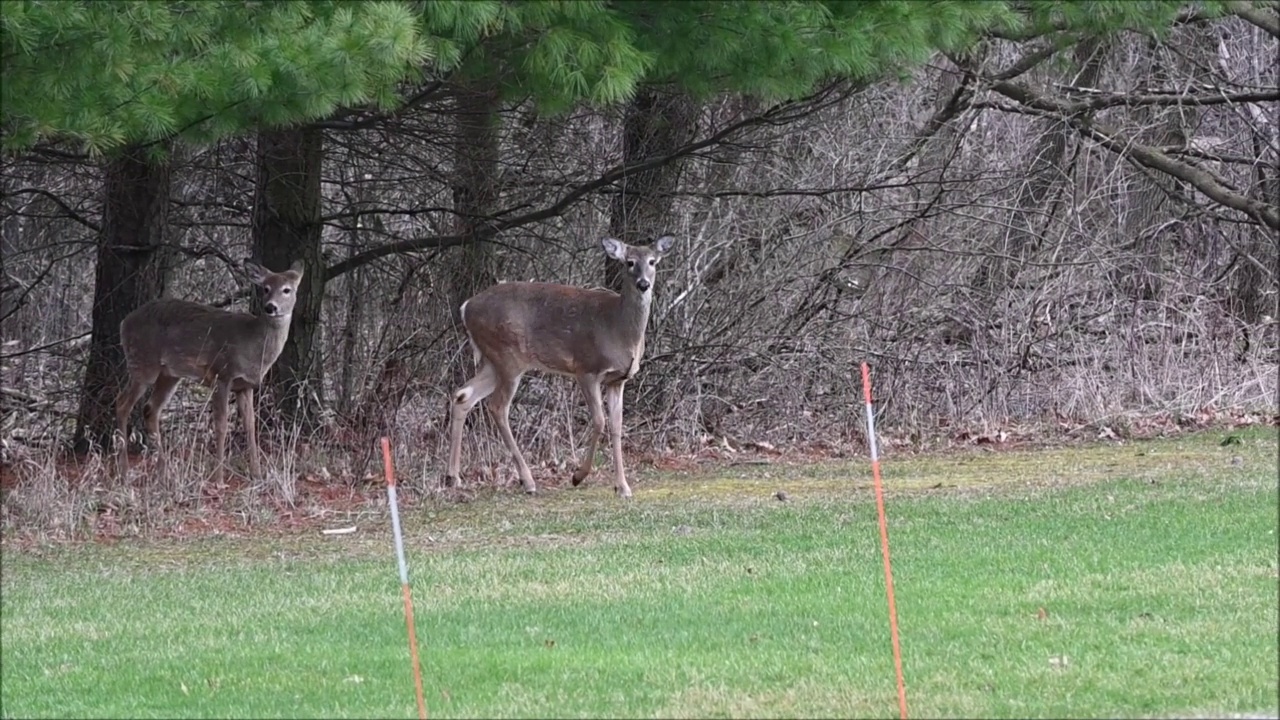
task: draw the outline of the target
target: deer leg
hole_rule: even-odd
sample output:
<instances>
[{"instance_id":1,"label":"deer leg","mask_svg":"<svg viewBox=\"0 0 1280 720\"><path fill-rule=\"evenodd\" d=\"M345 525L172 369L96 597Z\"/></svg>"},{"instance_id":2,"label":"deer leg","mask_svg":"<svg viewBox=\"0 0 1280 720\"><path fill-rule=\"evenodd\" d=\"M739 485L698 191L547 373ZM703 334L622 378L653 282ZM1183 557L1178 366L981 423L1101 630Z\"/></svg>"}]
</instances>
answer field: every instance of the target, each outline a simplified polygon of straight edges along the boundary
<instances>
[{"instance_id":1,"label":"deer leg","mask_svg":"<svg viewBox=\"0 0 1280 720\"><path fill-rule=\"evenodd\" d=\"M256 417L254 409L254 389L250 387L237 393L237 402L242 422L245 432L247 451L249 455L250 475L252 479L260 479L262 475L262 469L260 461L260 455L256 435Z\"/></svg>"},{"instance_id":2,"label":"deer leg","mask_svg":"<svg viewBox=\"0 0 1280 720\"><path fill-rule=\"evenodd\" d=\"M162 475L167 472L167 450L161 436L160 425L160 417L164 407L173 395L179 382L179 378L162 374L157 376L150 398L144 407L144 423L156 457L157 471Z\"/></svg>"},{"instance_id":3,"label":"deer leg","mask_svg":"<svg viewBox=\"0 0 1280 720\"><path fill-rule=\"evenodd\" d=\"M215 483L220 484L225 481L225 470L226 439L228 422L230 386L228 382L219 380L216 384L212 399L216 454Z\"/></svg>"},{"instance_id":4,"label":"deer leg","mask_svg":"<svg viewBox=\"0 0 1280 720\"><path fill-rule=\"evenodd\" d=\"M609 385L606 390L606 396L612 441L613 456L616 474L615 490L622 498L630 498L632 493L626 480L623 461L622 444L622 411L624 382L618 382Z\"/></svg>"},{"instance_id":5,"label":"deer leg","mask_svg":"<svg viewBox=\"0 0 1280 720\"><path fill-rule=\"evenodd\" d=\"M134 407L145 391L148 384L140 377L135 377L131 375L128 384L118 395L116 405L117 435L115 439L117 455L116 467L121 477L128 472L128 440L129 436L128 425L129 417Z\"/></svg>"},{"instance_id":6,"label":"deer leg","mask_svg":"<svg viewBox=\"0 0 1280 720\"><path fill-rule=\"evenodd\" d=\"M498 377L496 371L488 362L482 362L476 374L452 395L450 431L450 452L447 472L443 485L447 487L460 487L461 441L466 417L477 403L490 395L498 385Z\"/></svg>"},{"instance_id":7,"label":"deer leg","mask_svg":"<svg viewBox=\"0 0 1280 720\"><path fill-rule=\"evenodd\" d=\"M592 471L595 456L601 434L606 431L606 419L602 405L601 390L601 384L598 377L590 376L579 376L579 384L586 399L587 405L591 420L591 426L585 454L572 476L572 484L577 487L589 476Z\"/></svg>"},{"instance_id":8,"label":"deer leg","mask_svg":"<svg viewBox=\"0 0 1280 720\"><path fill-rule=\"evenodd\" d=\"M511 401L519 384L520 376L499 383L492 394L487 398L486 403L498 426L499 433L504 443L515 459L519 476L523 487L526 493L531 494L536 493L536 486L532 478L530 470L517 445L509 425L509 410Z\"/></svg>"}]
</instances>

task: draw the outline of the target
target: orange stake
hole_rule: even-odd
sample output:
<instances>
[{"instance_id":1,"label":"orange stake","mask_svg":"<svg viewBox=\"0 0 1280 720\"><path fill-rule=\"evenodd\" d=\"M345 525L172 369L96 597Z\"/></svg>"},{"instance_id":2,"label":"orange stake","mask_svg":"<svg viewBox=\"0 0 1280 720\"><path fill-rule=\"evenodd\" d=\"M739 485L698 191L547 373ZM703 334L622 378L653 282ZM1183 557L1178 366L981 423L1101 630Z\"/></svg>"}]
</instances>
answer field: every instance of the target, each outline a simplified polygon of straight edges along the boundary
<instances>
[{"instance_id":1,"label":"orange stake","mask_svg":"<svg viewBox=\"0 0 1280 720\"><path fill-rule=\"evenodd\" d=\"M874 425L874 416L868 363L862 362L861 369L866 409L868 437L876 499L888 604L892 646L895 664L900 717L904 720L908 717L897 621L896 609L890 559L890 553L879 460Z\"/></svg>"},{"instance_id":2,"label":"orange stake","mask_svg":"<svg viewBox=\"0 0 1280 720\"><path fill-rule=\"evenodd\" d=\"M400 576L414 680L419 719L426 720L427 714L423 691L413 614L413 607L399 519L396 488L388 437L381 437L381 445L384 462L385 475L388 487L388 494L398 566Z\"/></svg>"}]
</instances>

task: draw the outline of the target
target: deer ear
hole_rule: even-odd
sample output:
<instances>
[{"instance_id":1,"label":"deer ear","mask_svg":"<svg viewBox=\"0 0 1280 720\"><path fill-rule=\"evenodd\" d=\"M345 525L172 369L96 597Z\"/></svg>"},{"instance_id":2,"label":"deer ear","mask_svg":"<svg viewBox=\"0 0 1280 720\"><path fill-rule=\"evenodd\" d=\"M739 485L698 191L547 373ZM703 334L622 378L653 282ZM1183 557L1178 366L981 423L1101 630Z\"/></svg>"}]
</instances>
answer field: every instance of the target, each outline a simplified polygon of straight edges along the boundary
<instances>
[{"instance_id":1,"label":"deer ear","mask_svg":"<svg viewBox=\"0 0 1280 720\"><path fill-rule=\"evenodd\" d=\"M256 284L261 284L270 273L267 269L256 263L245 261L242 265L245 273L249 280Z\"/></svg>"},{"instance_id":2,"label":"deer ear","mask_svg":"<svg viewBox=\"0 0 1280 720\"><path fill-rule=\"evenodd\" d=\"M626 258L627 245L621 241L613 238L606 237L601 240L601 244L605 253L610 257L619 261L624 261Z\"/></svg>"},{"instance_id":3,"label":"deer ear","mask_svg":"<svg viewBox=\"0 0 1280 720\"><path fill-rule=\"evenodd\" d=\"M296 273L300 278L303 274L305 269L305 265L302 259L296 259L291 265L289 269L292 272Z\"/></svg>"},{"instance_id":4,"label":"deer ear","mask_svg":"<svg viewBox=\"0 0 1280 720\"><path fill-rule=\"evenodd\" d=\"M660 256L668 253L675 241L675 237L668 235L657 238L653 243L652 247Z\"/></svg>"}]
</instances>

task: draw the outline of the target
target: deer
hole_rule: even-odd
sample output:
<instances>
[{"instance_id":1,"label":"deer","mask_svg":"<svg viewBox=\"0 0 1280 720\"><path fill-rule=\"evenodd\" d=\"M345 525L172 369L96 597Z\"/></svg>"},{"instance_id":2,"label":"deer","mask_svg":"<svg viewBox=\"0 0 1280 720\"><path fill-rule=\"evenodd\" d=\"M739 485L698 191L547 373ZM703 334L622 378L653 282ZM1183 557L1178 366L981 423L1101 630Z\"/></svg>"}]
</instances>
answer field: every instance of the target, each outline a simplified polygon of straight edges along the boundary
<instances>
[{"instance_id":1,"label":"deer","mask_svg":"<svg viewBox=\"0 0 1280 720\"><path fill-rule=\"evenodd\" d=\"M295 261L287 271L276 273L247 260L241 265L246 276L264 295L260 315L228 311L193 302L170 298L153 299L130 312L119 325L128 381L117 397L116 410L120 470L123 475L128 466L128 421L132 410L149 386L153 390L143 412L146 430L157 449L159 466L164 468L165 454L160 435L160 414L182 379L190 379L214 388L212 403L217 459L215 482L223 483L226 454L226 437L231 394L235 394L246 436L251 479L262 477L255 423L254 395L265 375L278 358L286 341L304 269L302 261Z\"/></svg>"},{"instance_id":2,"label":"deer","mask_svg":"<svg viewBox=\"0 0 1280 720\"><path fill-rule=\"evenodd\" d=\"M574 378L585 397L591 420L586 452L571 478L575 488L591 474L598 443L607 426L601 395L607 403L615 473L614 490L622 498L632 497L625 475L622 451L622 417L624 384L638 372L643 354L657 263L670 251L675 238L662 235L649 246L632 246L611 237L599 241L607 257L626 265L623 293L548 283L506 282L491 286L465 301L459 310L472 350L477 372L451 395L450 452L444 486L460 486L461 444L465 418L482 399L495 420L500 437L514 459L524 492L534 494L537 489L529 468L516 443L509 424L510 405L523 375L531 369Z\"/></svg>"}]
</instances>

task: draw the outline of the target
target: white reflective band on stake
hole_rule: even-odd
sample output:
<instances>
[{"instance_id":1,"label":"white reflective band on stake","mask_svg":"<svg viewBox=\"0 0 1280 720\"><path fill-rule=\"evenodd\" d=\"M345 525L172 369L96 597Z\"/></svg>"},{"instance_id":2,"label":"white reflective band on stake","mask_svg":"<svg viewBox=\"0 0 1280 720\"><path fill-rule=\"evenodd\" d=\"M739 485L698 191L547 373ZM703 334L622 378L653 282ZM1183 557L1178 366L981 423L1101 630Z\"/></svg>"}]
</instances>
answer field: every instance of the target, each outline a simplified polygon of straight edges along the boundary
<instances>
[{"instance_id":1,"label":"white reflective band on stake","mask_svg":"<svg viewBox=\"0 0 1280 720\"><path fill-rule=\"evenodd\" d=\"M873 462L879 462L878 449L874 425L874 415L871 401L867 400L865 404L865 409L868 432L868 438L870 457Z\"/></svg>"},{"instance_id":2,"label":"white reflective band on stake","mask_svg":"<svg viewBox=\"0 0 1280 720\"><path fill-rule=\"evenodd\" d=\"M388 484L388 494L395 548L401 585L407 586L409 582L406 562L404 553L402 535L398 512L398 503L397 492L394 482Z\"/></svg>"},{"instance_id":3,"label":"white reflective band on stake","mask_svg":"<svg viewBox=\"0 0 1280 720\"><path fill-rule=\"evenodd\" d=\"M861 368L866 410L868 444L870 453L879 525L889 613L892 646L895 666L900 714L901 720L907 720L907 707L901 657L893 582L891 568L886 516L884 506L883 493L875 430L872 397L868 363L862 362Z\"/></svg>"},{"instance_id":4,"label":"white reflective band on stake","mask_svg":"<svg viewBox=\"0 0 1280 720\"><path fill-rule=\"evenodd\" d=\"M412 601L398 512L398 502L389 441L388 437L381 437L381 445L384 461L384 470L388 488L388 496L397 561L400 576L412 665L419 719L426 720L427 714L422 685L416 635L414 626Z\"/></svg>"}]
</instances>

